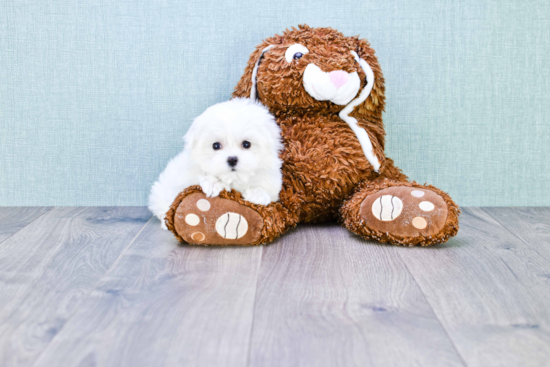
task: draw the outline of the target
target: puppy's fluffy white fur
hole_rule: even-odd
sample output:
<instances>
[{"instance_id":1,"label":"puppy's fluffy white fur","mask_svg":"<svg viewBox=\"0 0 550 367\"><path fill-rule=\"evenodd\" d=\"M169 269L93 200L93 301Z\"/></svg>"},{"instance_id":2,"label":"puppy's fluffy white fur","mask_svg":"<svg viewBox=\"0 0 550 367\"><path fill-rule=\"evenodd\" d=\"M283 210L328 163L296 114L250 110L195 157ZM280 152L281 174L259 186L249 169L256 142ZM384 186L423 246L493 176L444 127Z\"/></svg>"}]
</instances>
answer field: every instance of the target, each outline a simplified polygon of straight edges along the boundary
<instances>
[{"instance_id":1,"label":"puppy's fluffy white fur","mask_svg":"<svg viewBox=\"0 0 550 367\"><path fill-rule=\"evenodd\" d=\"M209 107L202 115L196 118L184 138L184 150L171 160L152 187L149 199L149 208L161 221L165 229L164 217L177 195L186 188L193 185L200 185L207 197L218 196L221 191L234 189L242 193L245 200L257 204L266 205L277 200L282 187L282 162L278 154L283 147L280 130L273 117L262 104L243 98L238 98ZM238 162L233 167L229 163L236 158ZM220 145L220 149L214 149L215 142Z\"/></svg>"}]
</instances>

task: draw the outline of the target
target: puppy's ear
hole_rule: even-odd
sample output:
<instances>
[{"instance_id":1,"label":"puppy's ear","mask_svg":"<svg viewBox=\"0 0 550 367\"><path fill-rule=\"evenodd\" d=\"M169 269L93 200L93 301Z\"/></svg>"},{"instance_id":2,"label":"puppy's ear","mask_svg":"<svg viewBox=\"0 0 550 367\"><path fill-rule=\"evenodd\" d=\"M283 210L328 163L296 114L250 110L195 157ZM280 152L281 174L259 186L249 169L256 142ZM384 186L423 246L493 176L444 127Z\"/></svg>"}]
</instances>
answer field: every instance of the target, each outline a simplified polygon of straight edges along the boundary
<instances>
[{"instance_id":1,"label":"puppy's ear","mask_svg":"<svg viewBox=\"0 0 550 367\"><path fill-rule=\"evenodd\" d=\"M183 137L184 145L185 145L185 149L192 150L196 145L198 137L199 124L200 124L198 120L199 120L200 116L196 118L195 118L193 122L187 132Z\"/></svg>"},{"instance_id":2,"label":"puppy's ear","mask_svg":"<svg viewBox=\"0 0 550 367\"><path fill-rule=\"evenodd\" d=\"M364 39L360 39L357 37L353 37L353 40L356 45L356 52L359 58L365 61L374 75L374 79L372 89L368 98L355 109L360 114L380 114L384 111L385 103L385 94L384 79L380 65L375 55L375 51L370 46L369 42ZM360 66L365 69L364 65ZM367 73L367 70L363 70Z\"/></svg>"},{"instance_id":3,"label":"puppy's ear","mask_svg":"<svg viewBox=\"0 0 550 367\"><path fill-rule=\"evenodd\" d=\"M265 145L268 146L271 151L275 150L279 151L283 149L282 137L281 130L280 126L277 124L275 116L270 113L267 107L256 101L256 105L260 107L259 113L256 118L256 122L261 122L260 126L261 136L265 137L264 141L268 144Z\"/></svg>"},{"instance_id":4,"label":"puppy's ear","mask_svg":"<svg viewBox=\"0 0 550 367\"><path fill-rule=\"evenodd\" d=\"M275 46L266 40L261 45L257 46L255 51L251 55L243 75L234 90L233 97L248 98L255 100L257 99L257 88L256 84L257 78L257 71L264 55L271 48Z\"/></svg>"},{"instance_id":5,"label":"puppy's ear","mask_svg":"<svg viewBox=\"0 0 550 367\"><path fill-rule=\"evenodd\" d=\"M265 157L263 163L266 168L274 168L280 166L281 163L280 158L281 153L284 149L284 147L281 135L280 128L275 124L271 124L267 126L264 126L261 130L261 134L264 140L263 149L262 149L265 153Z\"/></svg>"}]
</instances>

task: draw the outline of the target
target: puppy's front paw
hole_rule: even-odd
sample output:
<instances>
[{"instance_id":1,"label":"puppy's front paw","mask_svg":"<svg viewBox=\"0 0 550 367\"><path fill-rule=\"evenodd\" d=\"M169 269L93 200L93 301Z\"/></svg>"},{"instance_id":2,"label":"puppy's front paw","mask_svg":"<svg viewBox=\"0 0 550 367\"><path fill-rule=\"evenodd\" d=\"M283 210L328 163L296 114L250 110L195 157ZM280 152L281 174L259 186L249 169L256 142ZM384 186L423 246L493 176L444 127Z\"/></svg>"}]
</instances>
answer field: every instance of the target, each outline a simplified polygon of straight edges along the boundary
<instances>
[{"instance_id":1,"label":"puppy's front paw","mask_svg":"<svg viewBox=\"0 0 550 367\"><path fill-rule=\"evenodd\" d=\"M225 189L225 185L216 179L214 178L206 177L202 179L201 178L200 185L202 190L206 195L208 197L214 197L218 196L221 191Z\"/></svg>"},{"instance_id":2,"label":"puppy's front paw","mask_svg":"<svg viewBox=\"0 0 550 367\"><path fill-rule=\"evenodd\" d=\"M257 188L253 189L249 189L245 191L243 196L245 200L255 204L262 205L267 205L271 203L271 199L269 195L265 190Z\"/></svg>"}]
</instances>

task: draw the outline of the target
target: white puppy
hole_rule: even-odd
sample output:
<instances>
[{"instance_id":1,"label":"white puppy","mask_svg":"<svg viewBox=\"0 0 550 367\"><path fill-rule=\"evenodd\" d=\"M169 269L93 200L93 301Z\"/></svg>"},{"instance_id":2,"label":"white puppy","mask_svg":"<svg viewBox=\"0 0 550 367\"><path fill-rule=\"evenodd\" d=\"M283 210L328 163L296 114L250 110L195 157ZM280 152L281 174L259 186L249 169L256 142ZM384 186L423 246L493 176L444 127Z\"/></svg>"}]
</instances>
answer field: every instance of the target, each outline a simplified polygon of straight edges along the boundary
<instances>
[{"instance_id":1,"label":"white puppy","mask_svg":"<svg viewBox=\"0 0 550 367\"><path fill-rule=\"evenodd\" d=\"M171 160L152 187L149 199L149 208L161 221L165 229L164 217L177 195L186 188L193 185L200 185L207 197L218 196L221 191L235 189L243 194L244 199L255 204L267 205L278 200L279 193L282 187L282 162L279 155L282 145L280 130L273 117L262 104L243 98L237 98L210 107L201 115L196 118L184 138L184 150Z\"/></svg>"}]
</instances>

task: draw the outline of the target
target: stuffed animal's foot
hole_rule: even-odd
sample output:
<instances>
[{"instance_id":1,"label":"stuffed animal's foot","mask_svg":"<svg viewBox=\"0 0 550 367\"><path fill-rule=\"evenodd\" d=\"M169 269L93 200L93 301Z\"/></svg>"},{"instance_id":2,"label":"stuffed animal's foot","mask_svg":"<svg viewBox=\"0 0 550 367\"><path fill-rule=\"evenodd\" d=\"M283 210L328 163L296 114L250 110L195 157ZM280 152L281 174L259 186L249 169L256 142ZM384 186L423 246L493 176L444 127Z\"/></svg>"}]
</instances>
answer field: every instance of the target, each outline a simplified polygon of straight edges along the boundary
<instances>
[{"instance_id":1,"label":"stuffed animal's foot","mask_svg":"<svg viewBox=\"0 0 550 367\"><path fill-rule=\"evenodd\" d=\"M360 213L367 226L376 231L386 233L405 238L412 238L420 236L428 238L436 234L443 228L447 215L447 206L442 197L430 190L411 187L391 187L367 196L363 201L360 208Z\"/></svg>"},{"instance_id":2,"label":"stuffed animal's foot","mask_svg":"<svg viewBox=\"0 0 550 367\"><path fill-rule=\"evenodd\" d=\"M217 197L207 197L202 193L193 193L182 200L175 213L174 224L175 229L185 242L192 244L213 245L241 245L252 244L260 238L263 225L263 219L257 212L250 208L230 200Z\"/></svg>"},{"instance_id":3,"label":"stuffed animal's foot","mask_svg":"<svg viewBox=\"0 0 550 367\"><path fill-rule=\"evenodd\" d=\"M285 231L292 223L284 220L288 215L288 211L279 203L274 203L267 206L257 205L244 201L239 193L222 191L219 197L208 197L201 191L199 186L193 186L180 193L172 205L171 209L167 212L165 221L167 226L177 237L181 241L196 245L254 245L268 243Z\"/></svg>"},{"instance_id":4,"label":"stuffed animal's foot","mask_svg":"<svg viewBox=\"0 0 550 367\"><path fill-rule=\"evenodd\" d=\"M381 183L366 185L344 204L341 212L345 226L353 232L367 238L395 244L412 246L417 245L427 246L445 242L458 232L458 207L447 194L431 186L424 186L413 183L392 182L388 180Z\"/></svg>"}]
</instances>

